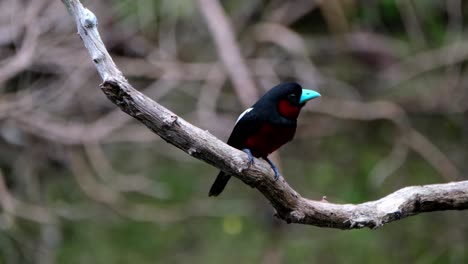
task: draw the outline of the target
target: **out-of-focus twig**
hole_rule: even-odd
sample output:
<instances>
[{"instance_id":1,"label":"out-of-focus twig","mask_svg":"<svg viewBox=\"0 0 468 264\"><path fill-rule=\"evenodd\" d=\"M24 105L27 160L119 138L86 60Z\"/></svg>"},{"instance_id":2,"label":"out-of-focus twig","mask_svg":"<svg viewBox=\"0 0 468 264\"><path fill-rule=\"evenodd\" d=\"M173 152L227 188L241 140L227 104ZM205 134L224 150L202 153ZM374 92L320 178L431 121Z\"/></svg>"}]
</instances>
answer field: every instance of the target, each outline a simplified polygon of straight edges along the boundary
<instances>
[{"instance_id":1,"label":"out-of-focus twig","mask_svg":"<svg viewBox=\"0 0 468 264\"><path fill-rule=\"evenodd\" d=\"M399 168L403 165L407 157L409 151L408 145L403 143L401 138L397 138L390 153L384 158L377 163L369 173L370 183L375 187L380 187L385 180Z\"/></svg>"},{"instance_id":2,"label":"out-of-focus twig","mask_svg":"<svg viewBox=\"0 0 468 264\"><path fill-rule=\"evenodd\" d=\"M337 0L329 0L327 1L320 1L320 7L323 15L326 20L330 30L334 33L342 33L347 31L349 27L347 19L345 14L344 7L344 2Z\"/></svg>"},{"instance_id":3,"label":"out-of-focus twig","mask_svg":"<svg viewBox=\"0 0 468 264\"><path fill-rule=\"evenodd\" d=\"M26 68L32 63L36 48L40 31L36 21L35 20L38 15L47 2L46 0L38 0L36 1L32 1L28 9L25 13L25 16L27 13L27 21L25 26L26 28L24 39L21 47L16 54L16 55L6 61L0 62L0 85Z\"/></svg>"},{"instance_id":4,"label":"out-of-focus twig","mask_svg":"<svg viewBox=\"0 0 468 264\"><path fill-rule=\"evenodd\" d=\"M302 80L313 87L318 87L323 81L321 75L316 68L308 58L308 52L303 39L289 29L278 24L270 23L263 23L255 26L253 33L257 41L268 41L280 46L295 56L298 63L294 64L296 73Z\"/></svg>"},{"instance_id":5,"label":"out-of-focus twig","mask_svg":"<svg viewBox=\"0 0 468 264\"><path fill-rule=\"evenodd\" d=\"M7 213L17 217L20 217L33 222L37 222L43 224L54 224L57 220L48 208L43 207L23 202L16 199L11 195L7 188L2 171L0 171L0 203L4 211Z\"/></svg>"},{"instance_id":6,"label":"out-of-focus twig","mask_svg":"<svg viewBox=\"0 0 468 264\"><path fill-rule=\"evenodd\" d=\"M255 87L255 84L244 61L241 51L237 44L231 24L218 0L198 0L198 5L204 17L209 29L213 36L218 53L228 73L240 100L244 107L246 108L252 105L258 97L258 93Z\"/></svg>"},{"instance_id":7,"label":"out-of-focus twig","mask_svg":"<svg viewBox=\"0 0 468 264\"><path fill-rule=\"evenodd\" d=\"M84 150L88 158L90 164L96 174L100 179L102 181L111 188L119 192L132 192L159 199L167 198L168 192L162 183L157 183L153 180L148 179L141 175L124 175L114 170L114 169L107 158L100 145L90 143L92 144L84 144Z\"/></svg>"},{"instance_id":8,"label":"out-of-focus twig","mask_svg":"<svg viewBox=\"0 0 468 264\"><path fill-rule=\"evenodd\" d=\"M452 162L435 146L423 135L414 129L410 124L406 112L396 104L386 101L367 102L369 103L348 101L328 98L321 101L312 111L321 113L341 118L363 120L369 120L386 119L393 122L401 132L404 137L404 142L412 149L419 154L426 160L448 181L452 181L461 179L461 174Z\"/></svg>"},{"instance_id":9,"label":"out-of-focus twig","mask_svg":"<svg viewBox=\"0 0 468 264\"><path fill-rule=\"evenodd\" d=\"M142 221L149 221L159 223L163 223L172 222L180 219L181 215L173 212L152 207L148 205L140 204L129 204L120 192L99 183L95 180L91 174L85 161L71 149L68 153L74 175L79 185L86 195L92 199L107 206L120 215L132 219Z\"/></svg>"},{"instance_id":10,"label":"out-of-focus twig","mask_svg":"<svg viewBox=\"0 0 468 264\"><path fill-rule=\"evenodd\" d=\"M451 65L465 61L468 57L468 40L462 39L463 40L456 41L440 48L429 50L425 50L415 55L405 57L402 61L394 64L382 70L378 75L378 77L384 87L391 88L408 80L426 72L445 66ZM447 56L447 54L452 54L453 52L457 56Z\"/></svg>"},{"instance_id":11,"label":"out-of-focus twig","mask_svg":"<svg viewBox=\"0 0 468 264\"><path fill-rule=\"evenodd\" d=\"M413 4L411 0L397 0L396 3L400 12L405 28L409 36L414 43L422 47L426 46L426 42L422 28L420 22L419 22L417 13Z\"/></svg>"},{"instance_id":12,"label":"out-of-focus twig","mask_svg":"<svg viewBox=\"0 0 468 264\"><path fill-rule=\"evenodd\" d=\"M319 6L320 1L304 0L297 1L282 1L280 6L274 9L269 15L266 20L280 24L285 25L289 25L295 22L312 11Z\"/></svg>"}]
</instances>

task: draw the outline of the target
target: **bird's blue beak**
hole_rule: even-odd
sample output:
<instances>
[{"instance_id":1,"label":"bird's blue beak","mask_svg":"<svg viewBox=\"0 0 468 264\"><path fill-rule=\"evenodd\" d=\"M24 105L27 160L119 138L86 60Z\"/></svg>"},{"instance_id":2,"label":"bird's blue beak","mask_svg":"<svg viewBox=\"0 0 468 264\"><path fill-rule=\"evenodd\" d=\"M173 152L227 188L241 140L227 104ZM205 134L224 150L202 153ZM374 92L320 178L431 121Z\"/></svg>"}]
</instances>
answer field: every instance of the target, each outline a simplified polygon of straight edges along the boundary
<instances>
[{"instance_id":1,"label":"bird's blue beak","mask_svg":"<svg viewBox=\"0 0 468 264\"><path fill-rule=\"evenodd\" d=\"M299 103L305 103L310 100L321 96L320 93L319 93L315 91L306 89L302 89L302 93L300 98Z\"/></svg>"}]
</instances>

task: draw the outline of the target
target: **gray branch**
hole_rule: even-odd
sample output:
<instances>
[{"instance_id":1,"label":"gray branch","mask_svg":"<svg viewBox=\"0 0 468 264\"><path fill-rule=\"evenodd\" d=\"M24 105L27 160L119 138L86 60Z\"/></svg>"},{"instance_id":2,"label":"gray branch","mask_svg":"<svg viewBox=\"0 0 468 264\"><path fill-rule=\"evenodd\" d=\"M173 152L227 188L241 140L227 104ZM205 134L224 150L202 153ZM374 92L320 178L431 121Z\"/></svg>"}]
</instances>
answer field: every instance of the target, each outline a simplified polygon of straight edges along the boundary
<instances>
[{"instance_id":1,"label":"gray branch","mask_svg":"<svg viewBox=\"0 0 468 264\"><path fill-rule=\"evenodd\" d=\"M276 216L290 223L299 223L331 228L350 229L367 227L374 228L413 215L424 212L447 210L462 210L468 208L468 181L455 182L443 184L407 187L397 191L379 200L360 204L335 204L324 201L314 201L302 197L283 179L274 182L273 172L265 161L256 159L255 164L248 169L244 169L248 159L246 154L229 146L206 131L194 126L133 88L118 69L106 49L99 35L96 16L82 5L78 0L62 0L75 20L78 31L103 81L100 87L109 99L123 111L141 122L169 143L179 148L188 154L210 164L235 176L250 186L259 190L270 202L276 210Z\"/></svg>"}]
</instances>

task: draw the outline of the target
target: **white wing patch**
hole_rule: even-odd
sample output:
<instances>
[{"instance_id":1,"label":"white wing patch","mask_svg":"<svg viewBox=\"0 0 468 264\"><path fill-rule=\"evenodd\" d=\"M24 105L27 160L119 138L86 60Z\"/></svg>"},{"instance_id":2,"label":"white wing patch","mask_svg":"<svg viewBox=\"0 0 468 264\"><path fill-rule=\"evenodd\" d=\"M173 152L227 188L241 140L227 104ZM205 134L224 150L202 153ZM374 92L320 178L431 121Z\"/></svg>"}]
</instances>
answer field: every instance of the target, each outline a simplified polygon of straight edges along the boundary
<instances>
[{"instance_id":1,"label":"white wing patch","mask_svg":"<svg viewBox=\"0 0 468 264\"><path fill-rule=\"evenodd\" d=\"M252 110L253 110L253 108L249 108L247 109L242 113L240 115L237 120L235 124L237 124L238 121L239 123L240 118L241 120L244 115L245 117L245 113L246 114Z\"/></svg>"}]
</instances>

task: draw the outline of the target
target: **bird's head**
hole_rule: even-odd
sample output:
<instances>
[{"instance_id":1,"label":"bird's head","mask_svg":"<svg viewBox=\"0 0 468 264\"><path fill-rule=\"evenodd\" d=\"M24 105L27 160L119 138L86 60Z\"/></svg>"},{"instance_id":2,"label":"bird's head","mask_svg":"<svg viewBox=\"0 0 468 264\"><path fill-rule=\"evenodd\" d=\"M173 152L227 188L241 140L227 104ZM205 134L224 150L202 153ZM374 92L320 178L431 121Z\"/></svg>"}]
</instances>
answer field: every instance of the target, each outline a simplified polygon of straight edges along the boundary
<instances>
[{"instance_id":1,"label":"bird's head","mask_svg":"<svg viewBox=\"0 0 468 264\"><path fill-rule=\"evenodd\" d=\"M286 82L278 85L269 90L257 103L265 106L268 105L277 109L279 114L284 117L290 119L296 119L298 116L301 109L308 101L321 96L318 92L311 90L307 89L303 89L298 83L294 82Z\"/></svg>"}]
</instances>

